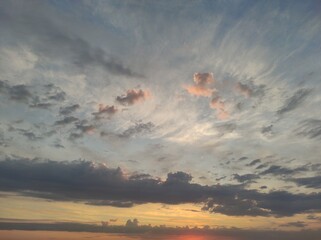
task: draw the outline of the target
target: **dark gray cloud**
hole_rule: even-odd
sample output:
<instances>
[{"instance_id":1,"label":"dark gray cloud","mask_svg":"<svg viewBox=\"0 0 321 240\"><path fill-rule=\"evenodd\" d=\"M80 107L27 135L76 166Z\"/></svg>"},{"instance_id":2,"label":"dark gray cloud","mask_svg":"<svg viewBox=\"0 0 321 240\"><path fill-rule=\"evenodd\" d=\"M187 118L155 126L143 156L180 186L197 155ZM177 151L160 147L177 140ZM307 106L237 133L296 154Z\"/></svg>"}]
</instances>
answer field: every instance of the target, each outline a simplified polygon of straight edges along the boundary
<instances>
[{"instance_id":1,"label":"dark gray cloud","mask_svg":"<svg viewBox=\"0 0 321 240\"><path fill-rule=\"evenodd\" d=\"M147 99L151 96L150 92L145 90L139 89L131 89L127 91L126 94L119 96L116 97L116 101L123 105L132 105L143 101Z\"/></svg>"},{"instance_id":2,"label":"dark gray cloud","mask_svg":"<svg viewBox=\"0 0 321 240\"><path fill-rule=\"evenodd\" d=\"M310 211L320 212L321 193L305 194L296 194L284 191L277 191L266 193L245 189L243 185L216 185L210 186L191 183L192 175L183 172L169 173L165 181L145 176L132 178L124 174L120 168L113 169L102 164L85 161L61 161L17 159L5 159L0 162L0 191L18 192L23 195L55 200L76 201L99 205L104 204L125 207L133 204L154 203L174 204L187 203L204 203L203 210L215 213L220 213L228 215L277 216L289 216Z\"/></svg>"},{"instance_id":3,"label":"dark gray cloud","mask_svg":"<svg viewBox=\"0 0 321 240\"><path fill-rule=\"evenodd\" d=\"M276 165L273 165L259 174L264 175L268 174L277 175L293 175L300 172L306 171L309 169L305 166L299 167L292 169Z\"/></svg>"},{"instance_id":4,"label":"dark gray cloud","mask_svg":"<svg viewBox=\"0 0 321 240\"><path fill-rule=\"evenodd\" d=\"M59 114L62 115L68 115L72 113L81 107L80 106L79 104L75 104L73 105L68 106L64 107L61 107L59 110Z\"/></svg>"},{"instance_id":5,"label":"dark gray cloud","mask_svg":"<svg viewBox=\"0 0 321 240\"><path fill-rule=\"evenodd\" d=\"M288 98L283 106L277 112L277 114L281 115L285 113L289 112L295 109L300 106L310 93L312 91L309 89L300 89L294 93L292 97Z\"/></svg>"},{"instance_id":6,"label":"dark gray cloud","mask_svg":"<svg viewBox=\"0 0 321 240\"><path fill-rule=\"evenodd\" d=\"M107 54L105 50L101 48L92 46L85 40L80 37L73 34L71 30L54 19L59 13L50 8L45 2L37 1L32 1L27 4L24 4L18 1L3 1L0 6L0 13L1 17L0 26L3 36L9 36L14 38L18 42L22 42L33 50L38 56L42 56L46 58L62 60L66 61L67 63L71 62L81 69L92 66L98 66L112 74L130 77L145 77L138 73L123 65L120 60ZM62 14L57 17L64 17ZM65 21L70 20L65 17Z\"/></svg>"},{"instance_id":7,"label":"dark gray cloud","mask_svg":"<svg viewBox=\"0 0 321 240\"><path fill-rule=\"evenodd\" d=\"M55 123L55 125L64 125L72 123L78 121L79 119L75 117L71 116L68 116L66 117L61 120L57 120Z\"/></svg>"},{"instance_id":8,"label":"dark gray cloud","mask_svg":"<svg viewBox=\"0 0 321 240\"><path fill-rule=\"evenodd\" d=\"M321 187L321 176L316 176L312 177L298 178L294 178L288 179L291 181L295 183L300 186L304 186L310 188L320 189Z\"/></svg>"},{"instance_id":9,"label":"dark gray cloud","mask_svg":"<svg viewBox=\"0 0 321 240\"><path fill-rule=\"evenodd\" d=\"M300 125L300 127L295 130L296 134L299 136L308 137L306 138L315 139L321 139L321 120L317 119L310 119L303 121Z\"/></svg>"},{"instance_id":10,"label":"dark gray cloud","mask_svg":"<svg viewBox=\"0 0 321 240\"><path fill-rule=\"evenodd\" d=\"M261 161L260 159L256 159L252 161L249 163L245 165L247 166L253 166L262 162Z\"/></svg>"},{"instance_id":11,"label":"dark gray cloud","mask_svg":"<svg viewBox=\"0 0 321 240\"><path fill-rule=\"evenodd\" d=\"M7 95L10 99L18 101L27 103L31 97L32 96L27 86L23 85L15 85L11 86L7 81L4 81L0 80L0 92Z\"/></svg>"},{"instance_id":12,"label":"dark gray cloud","mask_svg":"<svg viewBox=\"0 0 321 240\"><path fill-rule=\"evenodd\" d=\"M41 86L23 85L11 85L6 81L0 81L0 92L9 99L12 100L27 104L32 108L48 109L52 106L56 104L65 100L66 93L60 88L52 84L45 85Z\"/></svg>"},{"instance_id":13,"label":"dark gray cloud","mask_svg":"<svg viewBox=\"0 0 321 240\"><path fill-rule=\"evenodd\" d=\"M144 134L149 133L150 133L155 126L152 122L149 122L145 123L137 123L133 126L132 126L127 129L121 134L118 136L123 137L130 137Z\"/></svg>"},{"instance_id":14,"label":"dark gray cloud","mask_svg":"<svg viewBox=\"0 0 321 240\"><path fill-rule=\"evenodd\" d=\"M243 183L246 182L250 182L261 177L257 176L259 175L253 174L247 174L241 175L237 174L233 174L233 178L239 182Z\"/></svg>"}]
</instances>

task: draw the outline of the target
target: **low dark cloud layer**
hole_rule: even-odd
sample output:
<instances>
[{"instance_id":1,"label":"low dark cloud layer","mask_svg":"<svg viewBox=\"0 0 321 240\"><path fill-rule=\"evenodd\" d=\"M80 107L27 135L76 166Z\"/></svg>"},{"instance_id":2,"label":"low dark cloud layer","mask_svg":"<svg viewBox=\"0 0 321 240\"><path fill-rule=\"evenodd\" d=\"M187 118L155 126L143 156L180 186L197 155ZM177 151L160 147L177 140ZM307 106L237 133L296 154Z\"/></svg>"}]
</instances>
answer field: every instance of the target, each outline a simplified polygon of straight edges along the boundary
<instances>
[{"instance_id":1,"label":"low dark cloud layer","mask_svg":"<svg viewBox=\"0 0 321 240\"><path fill-rule=\"evenodd\" d=\"M160 226L140 225L138 219L128 219L125 225L115 225L111 224L107 221L102 221L100 225L82 223L68 222L45 223L27 222L22 221L18 222L0 222L0 230L32 230L55 231L82 232L103 233L120 233L124 234L137 233L141 233L139 239L157 239L161 240L170 239L174 236L183 238L187 235L192 236L196 238L212 240L223 238L239 240L269 240L273 239L292 240L314 240L318 239L321 233L321 229L315 230L287 231L274 229L272 230L245 229L235 228L212 228L208 227L200 228L172 227ZM294 226L295 227L300 227L304 226L304 222L297 221L299 222L291 222L282 227ZM137 235L123 235L121 236L127 239L137 239Z\"/></svg>"},{"instance_id":2,"label":"low dark cloud layer","mask_svg":"<svg viewBox=\"0 0 321 240\"><path fill-rule=\"evenodd\" d=\"M321 193L305 194L296 194L284 191L277 191L266 193L262 193L256 190L246 190L243 185L217 185L209 186L193 183L191 175L184 172L169 173L166 180L154 179L149 176L136 178L132 178L124 174L120 168L113 169L102 164L85 161L45 161L34 159L5 159L0 162L0 191L14 191L24 195L56 200L71 201L80 201L90 204L101 205L105 204L121 207L129 207L135 204L152 203L177 204L184 203L204 203L203 211L206 211L236 216L243 216L247 215L256 216L289 216L310 211L320 212Z\"/></svg>"}]
</instances>

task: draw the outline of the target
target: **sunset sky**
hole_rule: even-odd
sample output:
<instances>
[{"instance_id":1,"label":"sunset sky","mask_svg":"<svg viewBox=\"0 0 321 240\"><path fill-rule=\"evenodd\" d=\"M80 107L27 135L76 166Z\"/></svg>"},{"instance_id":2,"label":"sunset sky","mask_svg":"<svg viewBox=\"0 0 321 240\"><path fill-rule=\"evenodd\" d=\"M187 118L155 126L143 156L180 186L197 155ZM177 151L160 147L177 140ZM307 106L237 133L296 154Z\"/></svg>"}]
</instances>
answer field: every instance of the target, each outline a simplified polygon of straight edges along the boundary
<instances>
[{"instance_id":1,"label":"sunset sky","mask_svg":"<svg viewBox=\"0 0 321 240\"><path fill-rule=\"evenodd\" d=\"M57 223L75 224L83 227L101 225L111 228L122 225L125 230L161 226L165 235L183 229L202 228L201 233L217 239L258 239L252 236L280 233L283 239L301 239L303 231L306 239L316 239L315 234L321 232L321 1L317 0L243 0L161 0L118 0L68 1L56 0L40 1L0 0L0 230L0 240L10 228L19 230L22 223L38 228L41 224L53 225L56 231L63 230ZM16 239L24 235L16 231ZM199 235L190 239L206 239Z\"/></svg>"}]
</instances>

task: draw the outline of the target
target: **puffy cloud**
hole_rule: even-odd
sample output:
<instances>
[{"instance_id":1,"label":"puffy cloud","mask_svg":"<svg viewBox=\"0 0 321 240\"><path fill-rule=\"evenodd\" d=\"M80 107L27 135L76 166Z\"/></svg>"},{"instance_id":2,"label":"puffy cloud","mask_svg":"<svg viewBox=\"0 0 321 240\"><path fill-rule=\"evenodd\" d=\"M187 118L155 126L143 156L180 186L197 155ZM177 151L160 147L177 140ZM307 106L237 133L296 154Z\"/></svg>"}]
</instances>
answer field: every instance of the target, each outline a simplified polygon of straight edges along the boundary
<instances>
[{"instance_id":1,"label":"puffy cloud","mask_svg":"<svg viewBox=\"0 0 321 240\"><path fill-rule=\"evenodd\" d=\"M127 91L126 94L119 96L117 96L116 101L123 105L132 105L143 101L151 97L151 93L147 90L137 89L131 89Z\"/></svg>"},{"instance_id":2,"label":"puffy cloud","mask_svg":"<svg viewBox=\"0 0 321 240\"><path fill-rule=\"evenodd\" d=\"M225 104L218 95L211 100L210 105L211 108L216 110L217 111L217 115L218 119L223 120L225 120L229 118L229 114L226 109Z\"/></svg>"},{"instance_id":3,"label":"puffy cloud","mask_svg":"<svg viewBox=\"0 0 321 240\"><path fill-rule=\"evenodd\" d=\"M186 91L192 95L197 96L209 97L212 96L212 95L215 90L216 89L211 88L210 85L215 82L214 81L213 73L195 73L194 76L194 84L192 85L185 86Z\"/></svg>"},{"instance_id":4,"label":"puffy cloud","mask_svg":"<svg viewBox=\"0 0 321 240\"><path fill-rule=\"evenodd\" d=\"M98 112L91 113L98 119L100 118L104 115L111 115L115 114L118 110L115 106L111 105L113 106L106 105L104 106L103 104L99 104L99 107Z\"/></svg>"}]
</instances>

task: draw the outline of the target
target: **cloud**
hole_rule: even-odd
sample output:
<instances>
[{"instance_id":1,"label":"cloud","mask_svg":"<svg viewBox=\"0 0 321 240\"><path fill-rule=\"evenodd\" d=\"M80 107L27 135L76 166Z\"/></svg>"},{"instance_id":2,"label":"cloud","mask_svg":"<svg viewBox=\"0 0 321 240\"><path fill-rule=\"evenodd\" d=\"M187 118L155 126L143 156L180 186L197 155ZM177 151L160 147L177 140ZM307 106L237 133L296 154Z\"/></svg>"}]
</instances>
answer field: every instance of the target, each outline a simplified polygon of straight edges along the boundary
<instances>
[{"instance_id":1,"label":"cloud","mask_svg":"<svg viewBox=\"0 0 321 240\"><path fill-rule=\"evenodd\" d=\"M98 112L95 112L91 114L94 115L96 119L98 119L102 117L104 115L111 115L115 114L118 110L115 106L111 105L113 106L106 105L104 106L103 104L99 104L99 107Z\"/></svg>"},{"instance_id":2,"label":"cloud","mask_svg":"<svg viewBox=\"0 0 321 240\"><path fill-rule=\"evenodd\" d=\"M64 118L64 119L56 121L55 124L56 125L65 125L71 123L72 123L79 120L78 118L72 116L68 116Z\"/></svg>"},{"instance_id":3,"label":"cloud","mask_svg":"<svg viewBox=\"0 0 321 240\"><path fill-rule=\"evenodd\" d=\"M119 96L116 97L116 101L121 104L124 105L132 105L143 101L151 97L151 93L149 91L140 89L131 89L127 91L126 94Z\"/></svg>"},{"instance_id":4,"label":"cloud","mask_svg":"<svg viewBox=\"0 0 321 240\"><path fill-rule=\"evenodd\" d=\"M130 201L125 201L101 200L93 200L95 201L90 201L85 204L99 206L110 206L120 208L129 208L134 206L134 203Z\"/></svg>"},{"instance_id":5,"label":"cloud","mask_svg":"<svg viewBox=\"0 0 321 240\"><path fill-rule=\"evenodd\" d=\"M261 161L260 159L256 159L252 161L248 164L245 165L247 166L253 166L262 162Z\"/></svg>"},{"instance_id":6,"label":"cloud","mask_svg":"<svg viewBox=\"0 0 321 240\"><path fill-rule=\"evenodd\" d=\"M226 109L225 104L218 95L211 100L210 105L211 108L216 110L217 111L217 115L218 119L223 120L225 120L229 118L229 114Z\"/></svg>"},{"instance_id":7,"label":"cloud","mask_svg":"<svg viewBox=\"0 0 321 240\"><path fill-rule=\"evenodd\" d=\"M300 186L305 186L305 187L318 189L321 188L321 176L316 176L312 177L300 178L296 178L288 179L291 181L295 183Z\"/></svg>"},{"instance_id":8,"label":"cloud","mask_svg":"<svg viewBox=\"0 0 321 240\"><path fill-rule=\"evenodd\" d=\"M73 105L72 105L64 107L60 107L59 112L60 115L68 115L72 113L81 107L80 106L79 104L75 104Z\"/></svg>"},{"instance_id":9,"label":"cloud","mask_svg":"<svg viewBox=\"0 0 321 240\"><path fill-rule=\"evenodd\" d=\"M321 137L321 120L317 119L309 119L302 122L299 128L298 127L295 131L298 136L301 136L306 137L312 139L320 139Z\"/></svg>"},{"instance_id":10,"label":"cloud","mask_svg":"<svg viewBox=\"0 0 321 240\"><path fill-rule=\"evenodd\" d=\"M308 229L297 231L287 231L275 229L269 230L232 228L222 227L212 228L208 227L200 228L172 227L168 227L163 225L159 226L143 225L139 225L139 221L134 219L133 220L129 219L125 225L114 225L108 224L108 221L102 221L101 225L84 223L70 222L64 222L44 223L25 221L22 220L13 222L3 221L0 222L0 230L32 230L55 231L82 232L97 233L101 232L110 233L140 233L140 239L144 240L147 239L170 239L175 235L182 236L186 235L195 236L195 238L214 240L219 238L223 238L241 240L255 240L259 239L264 240L278 239L287 240L313 240L318 239L321 233L321 229L314 230ZM291 225L301 226L305 223L298 221L296 225L294 221L289 223ZM136 239L136 237L131 238L132 235L126 235L126 239Z\"/></svg>"},{"instance_id":11,"label":"cloud","mask_svg":"<svg viewBox=\"0 0 321 240\"><path fill-rule=\"evenodd\" d=\"M247 85L240 82L238 82L235 87L236 90L243 95L248 98L252 96L253 92L253 90Z\"/></svg>"},{"instance_id":12,"label":"cloud","mask_svg":"<svg viewBox=\"0 0 321 240\"><path fill-rule=\"evenodd\" d=\"M305 167L300 167L292 169L276 165L272 165L267 169L262 172L261 171L261 175L271 174L274 175L292 175L303 171L307 171L307 168Z\"/></svg>"},{"instance_id":13,"label":"cloud","mask_svg":"<svg viewBox=\"0 0 321 240\"><path fill-rule=\"evenodd\" d=\"M16 101L23 102L27 103L31 97L32 96L27 86L23 85L15 85L11 86L6 82L8 81L1 81L0 79L0 92L1 92L7 95L11 99Z\"/></svg>"},{"instance_id":14,"label":"cloud","mask_svg":"<svg viewBox=\"0 0 321 240\"><path fill-rule=\"evenodd\" d=\"M132 126L127 129L121 134L118 136L123 137L130 137L139 135L143 134L150 133L155 126L152 122L149 122L145 123L138 123L133 126Z\"/></svg>"},{"instance_id":15,"label":"cloud","mask_svg":"<svg viewBox=\"0 0 321 240\"><path fill-rule=\"evenodd\" d=\"M292 97L288 98L283 106L277 112L277 114L281 115L291 111L295 109L300 106L310 93L312 91L309 89L300 89L294 93Z\"/></svg>"},{"instance_id":16,"label":"cloud","mask_svg":"<svg viewBox=\"0 0 321 240\"><path fill-rule=\"evenodd\" d=\"M301 221L297 221L295 222L290 222L283 224L279 225L282 227L293 227L302 228L307 226L307 224L305 222Z\"/></svg>"},{"instance_id":17,"label":"cloud","mask_svg":"<svg viewBox=\"0 0 321 240\"><path fill-rule=\"evenodd\" d=\"M214 80L213 73L195 73L194 76L194 84L192 85L185 86L185 88L189 94L196 96L211 97L215 89L211 88L210 89L210 85L214 83Z\"/></svg>"},{"instance_id":18,"label":"cloud","mask_svg":"<svg viewBox=\"0 0 321 240\"><path fill-rule=\"evenodd\" d=\"M187 203L200 203L204 204L203 210L215 213L221 213L226 215L239 216L249 215L254 216L289 216L310 211L321 212L321 193L305 194L296 194L284 191L277 191L266 193L245 189L243 185L221 185L205 186L191 182L192 176L184 172L169 173L165 181L149 177L137 178L131 178L119 168L109 168L104 164L85 161L56 161L35 159L31 160L18 158L14 159L7 158L0 161L0 191L6 191L17 192L23 195L55 200L72 201L77 201L94 204L104 204L125 207L133 204L154 203L174 204Z\"/></svg>"},{"instance_id":19,"label":"cloud","mask_svg":"<svg viewBox=\"0 0 321 240\"><path fill-rule=\"evenodd\" d=\"M1 3L1 21L3 29L6 34L14 36L16 41L20 41L32 49L36 55L52 59L62 60L68 63L70 62L81 69L93 66L99 67L114 75L120 75L130 77L135 77L144 78L143 74L138 73L126 66L118 59L106 53L104 49L92 46L89 42L77 35L68 28L68 24L65 25L59 24L54 20L58 13L53 11L45 3L33 2L27 5L19 4L17 2ZM70 20L61 14L58 16L62 18L66 21Z\"/></svg>"},{"instance_id":20,"label":"cloud","mask_svg":"<svg viewBox=\"0 0 321 240\"><path fill-rule=\"evenodd\" d=\"M237 180L237 181L242 183L246 182L250 182L254 180L255 179L261 178L258 175L254 174L247 174L241 175L237 174L233 174L233 178Z\"/></svg>"}]
</instances>

